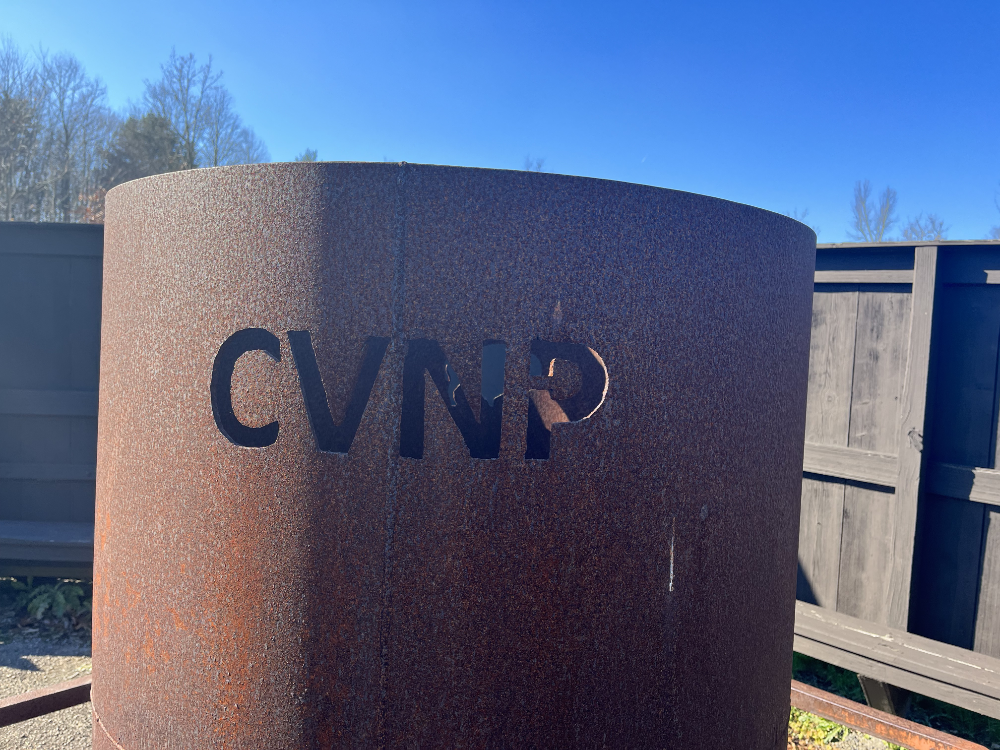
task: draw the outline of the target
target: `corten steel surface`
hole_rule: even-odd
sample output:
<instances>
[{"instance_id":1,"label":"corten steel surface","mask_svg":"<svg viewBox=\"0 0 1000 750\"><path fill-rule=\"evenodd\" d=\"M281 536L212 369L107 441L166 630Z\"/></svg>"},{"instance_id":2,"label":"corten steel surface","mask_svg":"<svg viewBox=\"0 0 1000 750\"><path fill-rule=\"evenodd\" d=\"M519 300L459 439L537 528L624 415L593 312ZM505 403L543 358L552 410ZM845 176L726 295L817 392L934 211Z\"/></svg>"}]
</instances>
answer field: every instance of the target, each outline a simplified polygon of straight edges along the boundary
<instances>
[{"instance_id":1,"label":"corten steel surface","mask_svg":"<svg viewBox=\"0 0 1000 750\"><path fill-rule=\"evenodd\" d=\"M716 199L643 186L544 174L393 164L293 164L199 170L139 180L108 195L100 400L94 637L95 748L313 748L339 746L725 746L735 727L747 748L782 748L786 737L805 397L815 238L810 229L779 215Z\"/></svg>"},{"instance_id":2,"label":"corten steel surface","mask_svg":"<svg viewBox=\"0 0 1000 750\"><path fill-rule=\"evenodd\" d=\"M984 746L872 708L793 680L791 686L791 704L798 708L834 721L872 736L912 750L986 750Z\"/></svg>"},{"instance_id":3,"label":"corten steel surface","mask_svg":"<svg viewBox=\"0 0 1000 750\"><path fill-rule=\"evenodd\" d=\"M4 727L84 703L90 701L91 675L86 675L77 678L0 700L0 727Z\"/></svg>"}]
</instances>

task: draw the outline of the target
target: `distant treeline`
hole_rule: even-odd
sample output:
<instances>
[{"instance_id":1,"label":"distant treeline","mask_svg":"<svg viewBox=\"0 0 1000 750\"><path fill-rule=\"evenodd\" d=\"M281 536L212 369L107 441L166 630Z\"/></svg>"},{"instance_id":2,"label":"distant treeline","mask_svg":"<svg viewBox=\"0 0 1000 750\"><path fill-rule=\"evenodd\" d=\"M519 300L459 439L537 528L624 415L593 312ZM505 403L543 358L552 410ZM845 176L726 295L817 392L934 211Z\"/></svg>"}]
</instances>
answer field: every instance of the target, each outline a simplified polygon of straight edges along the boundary
<instances>
[{"instance_id":1,"label":"distant treeline","mask_svg":"<svg viewBox=\"0 0 1000 750\"><path fill-rule=\"evenodd\" d=\"M234 111L232 98L222 82L222 72L214 69L211 58L202 65L193 55L179 56L173 51L162 67L160 80L146 80L142 100L117 113L108 105L106 88L98 77L89 77L80 62L71 54L25 53L9 38L0 41L0 221L103 222L106 191L126 181L156 174L199 167L266 162L270 160L266 146Z\"/></svg>"}]
</instances>

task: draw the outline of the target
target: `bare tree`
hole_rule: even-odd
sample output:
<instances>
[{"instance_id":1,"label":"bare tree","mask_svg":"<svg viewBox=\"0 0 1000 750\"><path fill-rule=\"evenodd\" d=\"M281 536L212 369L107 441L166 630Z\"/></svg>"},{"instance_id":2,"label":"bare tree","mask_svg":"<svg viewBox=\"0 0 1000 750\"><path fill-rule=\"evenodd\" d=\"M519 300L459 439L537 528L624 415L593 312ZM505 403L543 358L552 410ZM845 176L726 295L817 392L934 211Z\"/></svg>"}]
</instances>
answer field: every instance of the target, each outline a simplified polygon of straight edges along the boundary
<instances>
[{"instance_id":1,"label":"bare tree","mask_svg":"<svg viewBox=\"0 0 1000 750\"><path fill-rule=\"evenodd\" d=\"M534 158L529 155L525 157L524 164L524 171L544 172L545 157L538 158Z\"/></svg>"},{"instance_id":2,"label":"bare tree","mask_svg":"<svg viewBox=\"0 0 1000 750\"><path fill-rule=\"evenodd\" d=\"M183 168L188 169L201 166L199 161L211 117L212 103L221 88L222 72L213 71L211 55L206 64L199 66L193 54L181 57L172 49L168 61L161 66L162 78L157 82L145 81L144 103L149 111L170 121L179 139Z\"/></svg>"},{"instance_id":3,"label":"bare tree","mask_svg":"<svg viewBox=\"0 0 1000 750\"><path fill-rule=\"evenodd\" d=\"M1000 225L992 227L987 236L987 239L1000 240ZM995 194L994 201L995 205L1000 212L1000 201Z\"/></svg>"},{"instance_id":4,"label":"bare tree","mask_svg":"<svg viewBox=\"0 0 1000 750\"><path fill-rule=\"evenodd\" d=\"M255 133L250 127L243 127L240 132L239 146L232 161L228 162L231 164L249 164L266 163L270 161L270 155L264 143Z\"/></svg>"},{"instance_id":5,"label":"bare tree","mask_svg":"<svg viewBox=\"0 0 1000 750\"><path fill-rule=\"evenodd\" d=\"M205 120L206 126L202 144L199 150L199 166L212 167L234 163L240 150L243 130L241 120L232 107L232 97L224 88L220 87L211 92Z\"/></svg>"},{"instance_id":6,"label":"bare tree","mask_svg":"<svg viewBox=\"0 0 1000 750\"><path fill-rule=\"evenodd\" d=\"M940 218L933 214L928 214L925 218L922 213L916 217L909 220L902 233L902 239L906 241L945 240L948 229Z\"/></svg>"},{"instance_id":7,"label":"bare tree","mask_svg":"<svg viewBox=\"0 0 1000 750\"><path fill-rule=\"evenodd\" d=\"M213 71L211 55L205 64L199 65L193 54L181 57L173 49L167 63L161 66L162 78L156 82L146 81L144 100L149 112L168 120L177 134L184 168L264 162L270 158L265 145L250 128L246 127L233 107L233 99L222 83L222 71Z\"/></svg>"},{"instance_id":8,"label":"bare tree","mask_svg":"<svg viewBox=\"0 0 1000 750\"><path fill-rule=\"evenodd\" d=\"M811 228L817 236L820 234L820 227L815 225L809 224L806 220L810 211L807 207L800 212L797 208L794 208L792 212L783 214L801 223L805 224Z\"/></svg>"},{"instance_id":9,"label":"bare tree","mask_svg":"<svg viewBox=\"0 0 1000 750\"><path fill-rule=\"evenodd\" d=\"M7 221L37 218L38 191L35 184L40 170L39 155L42 133L42 92L34 66L8 36L0 41L0 217Z\"/></svg>"},{"instance_id":10,"label":"bare tree","mask_svg":"<svg viewBox=\"0 0 1000 750\"><path fill-rule=\"evenodd\" d=\"M897 222L896 214L897 192L888 186L879 197L877 206L873 201L870 181L866 179L855 183L852 207L853 223L848 235L851 239L861 242L880 242L889 240L888 232Z\"/></svg>"},{"instance_id":11,"label":"bare tree","mask_svg":"<svg viewBox=\"0 0 1000 750\"><path fill-rule=\"evenodd\" d=\"M211 58L202 66L191 54L181 58L173 50L158 82L145 81L144 107L136 106L127 120L109 110L105 85L97 78L90 78L79 61L68 53L51 55L41 49L34 58L23 54L10 38L0 39L0 220L57 221L102 221L106 191L123 181L183 168L269 161L266 146L234 111L232 98L221 83L222 72L213 70Z\"/></svg>"},{"instance_id":12,"label":"bare tree","mask_svg":"<svg viewBox=\"0 0 1000 750\"><path fill-rule=\"evenodd\" d=\"M108 108L106 89L99 79L89 79L77 58L67 54L60 54L50 57L43 51L40 55L40 76L46 95L46 150L48 158L48 204L44 213L52 220L67 222L75 219L82 199L94 191L100 150L106 146L118 121Z\"/></svg>"},{"instance_id":13,"label":"bare tree","mask_svg":"<svg viewBox=\"0 0 1000 750\"><path fill-rule=\"evenodd\" d=\"M295 157L294 162L316 162L318 159L318 150L306 148L302 153ZM387 161L384 158L383 161Z\"/></svg>"}]
</instances>

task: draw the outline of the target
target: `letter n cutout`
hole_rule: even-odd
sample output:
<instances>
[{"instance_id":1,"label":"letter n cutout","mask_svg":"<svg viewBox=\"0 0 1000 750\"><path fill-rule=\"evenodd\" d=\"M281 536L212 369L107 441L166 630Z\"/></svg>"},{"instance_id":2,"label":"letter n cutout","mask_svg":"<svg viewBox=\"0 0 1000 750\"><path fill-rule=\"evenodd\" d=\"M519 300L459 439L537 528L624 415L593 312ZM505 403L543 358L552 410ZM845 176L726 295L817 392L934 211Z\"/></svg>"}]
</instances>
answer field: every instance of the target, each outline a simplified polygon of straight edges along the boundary
<instances>
[{"instance_id":1,"label":"letter n cutout","mask_svg":"<svg viewBox=\"0 0 1000 750\"><path fill-rule=\"evenodd\" d=\"M483 342L483 384L496 383L499 373L500 395L484 393L481 397L480 421L476 420L463 388L457 383L458 377L450 367L444 352L436 340L414 339L409 341L403 367L403 393L400 428L400 453L402 457L422 459L424 451L425 395L425 371L429 374L462 436L472 458L495 459L499 457L503 406L502 384L506 345L503 341L490 340ZM501 355L487 357L487 350Z\"/></svg>"}]
</instances>

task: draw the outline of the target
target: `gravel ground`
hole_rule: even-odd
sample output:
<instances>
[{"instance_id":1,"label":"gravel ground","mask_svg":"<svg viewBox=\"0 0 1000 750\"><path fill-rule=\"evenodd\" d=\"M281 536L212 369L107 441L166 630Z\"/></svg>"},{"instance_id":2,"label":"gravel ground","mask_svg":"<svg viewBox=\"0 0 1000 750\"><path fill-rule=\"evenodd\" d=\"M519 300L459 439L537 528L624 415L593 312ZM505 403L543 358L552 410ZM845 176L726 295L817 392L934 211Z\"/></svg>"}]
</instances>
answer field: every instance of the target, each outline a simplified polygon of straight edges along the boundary
<instances>
[{"instance_id":1,"label":"gravel ground","mask_svg":"<svg viewBox=\"0 0 1000 750\"><path fill-rule=\"evenodd\" d=\"M65 637L57 639L41 638L36 635L15 633L0 635L0 698L10 697L36 688L50 685L89 673L91 669L90 637ZM91 725L90 704L88 703L0 729L0 750L91 750Z\"/></svg>"},{"instance_id":2,"label":"gravel ground","mask_svg":"<svg viewBox=\"0 0 1000 750\"><path fill-rule=\"evenodd\" d=\"M832 743L831 747L839 748L845 750L887 750L889 746L885 741L868 736L857 732L851 731L844 739L836 743Z\"/></svg>"}]
</instances>

